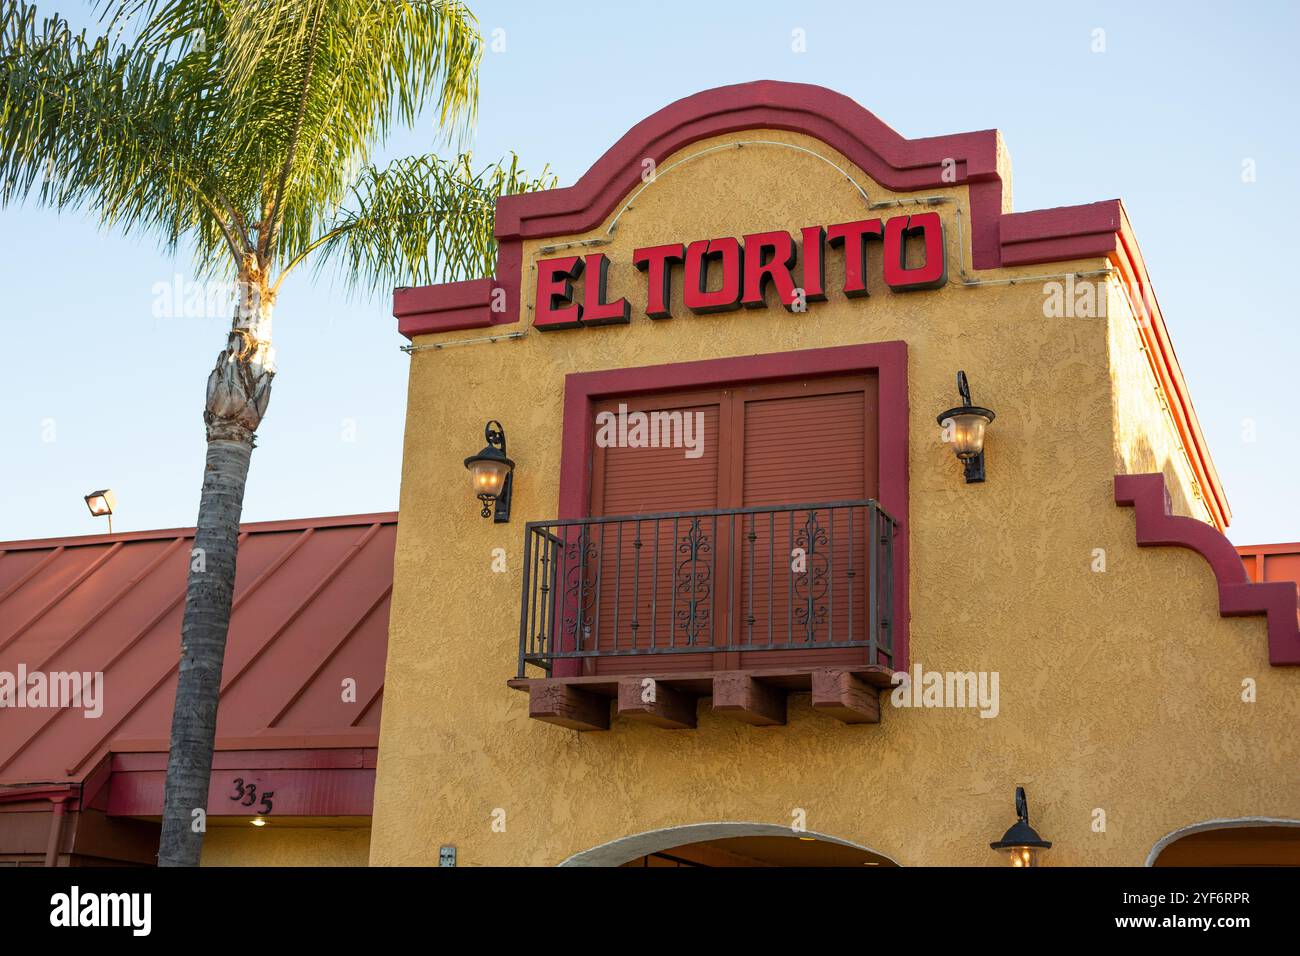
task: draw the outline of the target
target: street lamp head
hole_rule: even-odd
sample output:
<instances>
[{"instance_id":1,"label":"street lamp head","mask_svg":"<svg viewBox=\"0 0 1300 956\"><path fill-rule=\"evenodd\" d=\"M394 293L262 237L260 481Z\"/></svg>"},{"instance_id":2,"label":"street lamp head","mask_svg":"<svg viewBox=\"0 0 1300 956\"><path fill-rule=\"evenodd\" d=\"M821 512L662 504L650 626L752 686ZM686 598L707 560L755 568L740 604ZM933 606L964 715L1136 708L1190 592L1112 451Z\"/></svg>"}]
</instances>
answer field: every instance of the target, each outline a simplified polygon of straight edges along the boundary
<instances>
[{"instance_id":1,"label":"street lamp head","mask_svg":"<svg viewBox=\"0 0 1300 956\"><path fill-rule=\"evenodd\" d=\"M114 492L110 489L101 489L86 495L84 499L92 516L99 517L109 516L113 514L116 502Z\"/></svg>"}]
</instances>

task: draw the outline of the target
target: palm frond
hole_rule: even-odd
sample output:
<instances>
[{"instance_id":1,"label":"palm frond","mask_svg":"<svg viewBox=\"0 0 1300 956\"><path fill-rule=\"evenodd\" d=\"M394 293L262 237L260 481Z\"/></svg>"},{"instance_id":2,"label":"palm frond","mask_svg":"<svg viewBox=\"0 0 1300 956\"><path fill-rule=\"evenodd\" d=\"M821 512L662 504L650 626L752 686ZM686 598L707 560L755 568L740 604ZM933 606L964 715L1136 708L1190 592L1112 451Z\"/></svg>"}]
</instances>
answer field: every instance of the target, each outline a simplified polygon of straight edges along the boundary
<instances>
[{"instance_id":1,"label":"palm frond","mask_svg":"<svg viewBox=\"0 0 1300 956\"><path fill-rule=\"evenodd\" d=\"M383 169L365 166L353 188L351 201L323 235L309 245L299 259L316 250L317 268L334 268L351 287L373 291L403 284L417 284L490 276L495 266L496 248L493 232L496 200L501 196L552 188L556 181L546 168L535 178L522 170L514 153L508 162L493 163L475 172L469 155L464 153L451 162L432 155L399 159Z\"/></svg>"},{"instance_id":2,"label":"palm frond","mask_svg":"<svg viewBox=\"0 0 1300 956\"><path fill-rule=\"evenodd\" d=\"M230 210L224 207L221 189L201 142L220 93L204 86L203 76L159 60L146 51L73 32L59 15L41 19L30 3L5 0L0 17L0 204L24 200L35 191L41 203L60 208L88 208L108 226L152 231L169 250L185 235L194 234L200 254L209 259L224 250L238 254L242 240L230 227Z\"/></svg>"},{"instance_id":3,"label":"palm frond","mask_svg":"<svg viewBox=\"0 0 1300 956\"><path fill-rule=\"evenodd\" d=\"M346 278L355 287L483 275L491 271L493 205L498 195L545 187L554 178L526 176L515 160L473 172L466 156L450 162L431 157L402 160L381 171L370 166L370 152L395 123L411 124L432 105L444 130L462 128L474 118L481 42L474 17L459 0L100 0L108 36L90 39L56 16L40 20L28 0L0 0L0 204L35 195L47 205L88 207L108 226L152 231L170 248L191 234L202 269L234 265L268 283L318 249L334 265L366 272Z\"/></svg>"},{"instance_id":4,"label":"palm frond","mask_svg":"<svg viewBox=\"0 0 1300 956\"><path fill-rule=\"evenodd\" d=\"M482 51L475 18L460 0L174 0L127 0L118 17L133 15L141 24L141 45L157 53L185 51L195 35L203 36L228 95L225 122L235 134L225 144L234 166L257 172L269 189L260 199L258 249L267 258L289 259L317 233L323 218L346 197L355 170L369 161L370 150L396 123L413 124L427 105L434 105L442 129L464 129L474 118L477 102L477 71Z\"/></svg>"}]
</instances>

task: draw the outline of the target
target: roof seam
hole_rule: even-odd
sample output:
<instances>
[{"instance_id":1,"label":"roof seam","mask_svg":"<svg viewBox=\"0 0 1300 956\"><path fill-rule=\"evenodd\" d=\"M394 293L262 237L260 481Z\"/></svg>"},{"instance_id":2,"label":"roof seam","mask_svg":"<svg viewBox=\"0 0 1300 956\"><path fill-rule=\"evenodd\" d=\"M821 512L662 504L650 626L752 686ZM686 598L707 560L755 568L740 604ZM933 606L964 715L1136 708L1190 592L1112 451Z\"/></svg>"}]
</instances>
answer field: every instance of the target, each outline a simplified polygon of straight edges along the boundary
<instances>
[{"instance_id":1,"label":"roof seam","mask_svg":"<svg viewBox=\"0 0 1300 956\"><path fill-rule=\"evenodd\" d=\"M48 564L60 555L65 549L61 546L56 548L48 555L35 565L23 576L0 594L0 603L2 603L15 593Z\"/></svg>"},{"instance_id":2,"label":"roof seam","mask_svg":"<svg viewBox=\"0 0 1300 956\"><path fill-rule=\"evenodd\" d=\"M150 575L178 548L185 538L178 538L165 548L136 576L128 580L127 584L101 605L99 610L94 613L85 623L75 630L40 662L36 665L35 670L44 670L47 664L76 640L142 581Z\"/></svg>"},{"instance_id":3,"label":"roof seam","mask_svg":"<svg viewBox=\"0 0 1300 956\"><path fill-rule=\"evenodd\" d=\"M41 618L61 602L104 564L123 548L123 542L117 542L105 553L95 560L74 579L6 639L0 642L0 651L5 650L14 643Z\"/></svg>"},{"instance_id":4,"label":"roof seam","mask_svg":"<svg viewBox=\"0 0 1300 956\"><path fill-rule=\"evenodd\" d=\"M268 722L268 727L276 727L281 720L353 636L391 594L392 586L391 582L367 608L341 638L334 645L282 707Z\"/></svg>"},{"instance_id":5,"label":"roof seam","mask_svg":"<svg viewBox=\"0 0 1300 956\"><path fill-rule=\"evenodd\" d=\"M220 692L222 697L253 665L278 638L298 617L302 612L378 533L382 524L376 523L371 525L358 541L353 543L346 552L278 627L262 642L260 646L238 670L227 680L223 682Z\"/></svg>"}]
</instances>

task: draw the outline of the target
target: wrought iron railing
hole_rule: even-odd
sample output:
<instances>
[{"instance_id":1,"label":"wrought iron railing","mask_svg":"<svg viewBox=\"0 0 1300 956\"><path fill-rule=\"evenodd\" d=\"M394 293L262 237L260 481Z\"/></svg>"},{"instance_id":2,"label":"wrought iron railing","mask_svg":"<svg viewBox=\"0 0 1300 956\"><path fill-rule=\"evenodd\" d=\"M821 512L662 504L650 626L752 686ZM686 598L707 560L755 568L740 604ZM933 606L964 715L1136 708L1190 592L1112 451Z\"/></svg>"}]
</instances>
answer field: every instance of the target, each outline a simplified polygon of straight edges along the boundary
<instances>
[{"instance_id":1,"label":"wrought iron railing","mask_svg":"<svg viewBox=\"0 0 1300 956\"><path fill-rule=\"evenodd\" d=\"M549 670L556 660L656 655L866 648L866 663L892 663L894 593L893 552L897 523L875 500L865 500L532 522L526 526L520 626L519 676L524 677L527 662Z\"/></svg>"}]
</instances>

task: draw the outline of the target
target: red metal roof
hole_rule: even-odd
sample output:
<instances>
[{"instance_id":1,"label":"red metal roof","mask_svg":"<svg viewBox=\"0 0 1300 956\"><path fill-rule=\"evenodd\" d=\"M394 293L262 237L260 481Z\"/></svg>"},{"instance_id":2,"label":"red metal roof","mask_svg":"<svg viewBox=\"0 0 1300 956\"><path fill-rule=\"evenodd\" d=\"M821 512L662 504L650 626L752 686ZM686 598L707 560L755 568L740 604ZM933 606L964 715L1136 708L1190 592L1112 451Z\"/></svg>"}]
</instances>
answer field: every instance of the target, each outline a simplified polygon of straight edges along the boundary
<instances>
[{"instance_id":1,"label":"red metal roof","mask_svg":"<svg viewBox=\"0 0 1300 956\"><path fill-rule=\"evenodd\" d=\"M165 750L170 727L186 580L194 528L0 543L0 672L103 672L103 713L95 719L74 708L0 708L0 785L82 782L111 752ZM234 599L218 717L218 749L242 749L376 746L381 707L397 514L379 514L243 524ZM356 702L343 701L342 685L346 677L356 680Z\"/></svg>"},{"instance_id":2,"label":"red metal roof","mask_svg":"<svg viewBox=\"0 0 1300 956\"><path fill-rule=\"evenodd\" d=\"M1246 566L1248 574L1252 582L1291 581L1300 585L1300 543L1276 543L1269 544L1237 546L1237 550Z\"/></svg>"}]
</instances>

